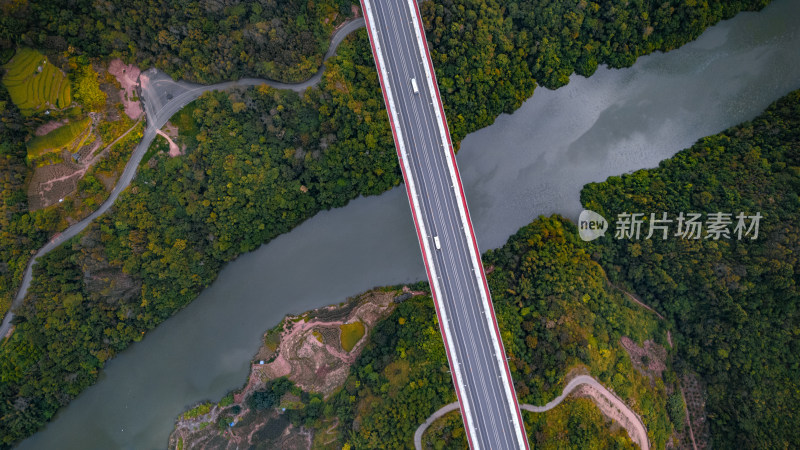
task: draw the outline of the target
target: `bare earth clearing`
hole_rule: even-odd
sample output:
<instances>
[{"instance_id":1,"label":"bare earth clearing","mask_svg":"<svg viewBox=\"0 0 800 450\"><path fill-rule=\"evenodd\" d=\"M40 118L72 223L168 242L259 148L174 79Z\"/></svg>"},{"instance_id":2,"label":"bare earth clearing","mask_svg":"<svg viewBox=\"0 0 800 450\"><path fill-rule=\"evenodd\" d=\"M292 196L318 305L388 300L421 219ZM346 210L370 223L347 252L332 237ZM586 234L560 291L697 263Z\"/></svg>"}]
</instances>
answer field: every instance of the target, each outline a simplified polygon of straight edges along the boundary
<instances>
[{"instance_id":1,"label":"bare earth clearing","mask_svg":"<svg viewBox=\"0 0 800 450\"><path fill-rule=\"evenodd\" d=\"M133 65L126 65L119 59L113 59L109 65L108 72L115 77L122 87L122 100L125 112L131 119L137 119L142 115L143 111L141 104L138 99L139 76L141 72L139 68Z\"/></svg>"},{"instance_id":2,"label":"bare earth clearing","mask_svg":"<svg viewBox=\"0 0 800 450\"><path fill-rule=\"evenodd\" d=\"M667 356L666 350L652 340L646 340L641 348L634 341L624 335L620 340L622 347L626 350L629 355L633 365L641 374L647 376L653 384L657 378L662 378L662 373L667 368L665 363Z\"/></svg>"},{"instance_id":3,"label":"bare earth clearing","mask_svg":"<svg viewBox=\"0 0 800 450\"><path fill-rule=\"evenodd\" d=\"M68 120L61 120L59 121L52 121L44 124L38 127L34 132L35 136L43 136L66 124Z\"/></svg>"},{"instance_id":4,"label":"bare earth clearing","mask_svg":"<svg viewBox=\"0 0 800 450\"><path fill-rule=\"evenodd\" d=\"M161 130L157 130L157 135L158 134L165 138L169 145L169 157L175 157L180 156L185 153L183 152L186 146L180 147L173 139L177 138L178 134L177 127L168 122Z\"/></svg>"},{"instance_id":5,"label":"bare earth clearing","mask_svg":"<svg viewBox=\"0 0 800 450\"><path fill-rule=\"evenodd\" d=\"M274 359L270 363L253 365L248 388L242 393L234 397L239 402L250 390L250 386L266 380L286 376L304 390L311 392L320 392L326 397L344 383L349 371L350 365L354 362L366 341L363 337L349 353L341 348L339 325L359 321L365 325L365 336L369 334L373 325L381 318L386 316L392 309L395 292L379 292L373 291L359 298L357 306L331 306L313 311L308 314L314 318L309 319L305 316L294 318L290 317L284 320L278 348L273 354L259 352L259 357L266 356L266 360ZM262 350L269 350L268 346L263 346Z\"/></svg>"}]
</instances>

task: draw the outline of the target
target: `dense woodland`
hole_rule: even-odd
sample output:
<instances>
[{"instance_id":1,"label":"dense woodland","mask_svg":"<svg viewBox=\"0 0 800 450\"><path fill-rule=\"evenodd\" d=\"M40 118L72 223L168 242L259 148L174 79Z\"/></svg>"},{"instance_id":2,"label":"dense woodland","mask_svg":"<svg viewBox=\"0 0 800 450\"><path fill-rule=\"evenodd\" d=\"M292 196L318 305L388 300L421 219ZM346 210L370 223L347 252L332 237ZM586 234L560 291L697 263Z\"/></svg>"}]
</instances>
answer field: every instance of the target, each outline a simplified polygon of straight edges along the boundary
<instances>
[{"instance_id":1,"label":"dense woodland","mask_svg":"<svg viewBox=\"0 0 800 450\"><path fill-rule=\"evenodd\" d=\"M772 105L763 115L715 136L708 137L651 170L644 170L584 187L582 204L611 218L624 211L651 212L668 211L673 218L680 212L742 212L762 215L758 238L705 239L629 240L601 239L600 257L611 278L630 287L675 324L677 344L684 363L700 373L707 386L707 407L715 447L792 448L800 444L800 391L796 380L800 369L800 276L800 227L800 197L800 91L795 91Z\"/></svg>"},{"instance_id":2,"label":"dense woodland","mask_svg":"<svg viewBox=\"0 0 800 450\"><path fill-rule=\"evenodd\" d=\"M351 14L351 0L319 0L315 2L302 2L294 0L262 0L258 2L153 0L120 1L79 0L35 0L16 2L6 5L0 23L0 46L10 48L17 44L58 52L80 52L92 57L120 56L143 67L156 66L174 77L205 83L241 78L246 75L289 81L308 79L319 67L333 27Z\"/></svg>"},{"instance_id":3,"label":"dense woodland","mask_svg":"<svg viewBox=\"0 0 800 450\"><path fill-rule=\"evenodd\" d=\"M769 0L712 0L707 2L624 0L589 1L515 0L445 0L420 3L434 63L445 100L448 119L456 141L493 122L498 113L513 111L532 94L536 83L553 89L566 84L572 72L590 76L600 63L620 68L631 65L638 56L657 50L671 50L697 37L705 28L740 11L761 9ZM26 1L6 5L0 21L0 50L22 44L55 52L79 52L95 57L120 56L143 67L155 66L178 78L205 83L254 76L291 81L304 80L317 70L334 25L350 15L355 0L322 0L306 3L293 0L262 0L254 3L138 0L133 2L88 0Z\"/></svg>"},{"instance_id":4,"label":"dense woodland","mask_svg":"<svg viewBox=\"0 0 800 450\"><path fill-rule=\"evenodd\" d=\"M189 145L188 156L170 159L155 155L140 170L139 176L111 211L80 236L39 262L28 298L19 315L12 339L0 348L0 433L6 445L30 434L96 378L105 361L192 300L214 278L223 263L288 230L322 209L341 206L358 195L378 194L401 182L393 146L366 35L362 30L340 48L339 57L329 62L321 87L301 96L262 88L205 95L180 116L182 137ZM673 48L696 37L706 26L744 9L759 9L766 1L688 3L676 0L654 5L642 2L565 3L463 0L422 3L422 12L454 140L491 123L499 113L512 111L531 95L536 82L552 88L564 84L572 71L590 75L597 63L629 66L639 54ZM317 68L334 23L350 12L350 2L274 2L228 5L224 3L125 3L76 2L21 2L5 6L0 22L0 46L8 50L21 43L52 52L101 57L119 56L142 65L154 65L177 77L206 82L249 75L301 80ZM33 237L3 223L3 252L14 252L16 259L38 246L50 229L44 216L42 226L33 226L13 191L3 207L11 204ZM4 181L18 179L13 164L2 175ZM5 244L30 239L29 247Z\"/></svg>"},{"instance_id":5,"label":"dense woodland","mask_svg":"<svg viewBox=\"0 0 800 450\"><path fill-rule=\"evenodd\" d=\"M665 331L654 315L627 300L625 296L607 283L603 269L592 258L595 247L580 240L575 226L565 219L558 217L542 218L519 230L501 249L487 252L484 261L494 269L489 277L489 284L496 307L496 312L519 400L524 403L544 405L562 392L565 377L572 367L585 367L591 374L633 407L642 418L648 430L650 440L655 448L663 448L673 430L666 413L667 390L675 381L669 371L651 386L649 379L635 370L628 354L620 345L621 336L626 336L640 343L650 338L668 349ZM574 448L599 448L594 441L588 440L582 443L571 442ZM544 438L534 433L531 442L544 444Z\"/></svg>"},{"instance_id":6,"label":"dense woodland","mask_svg":"<svg viewBox=\"0 0 800 450\"><path fill-rule=\"evenodd\" d=\"M56 230L58 217L51 209L29 213L26 189L26 182L31 173L26 163L27 150L25 142L29 132L19 111L11 100L5 87L0 83L0 184L0 260L0 314L5 314L11 303L16 290L32 252L45 243L48 236Z\"/></svg>"}]
</instances>

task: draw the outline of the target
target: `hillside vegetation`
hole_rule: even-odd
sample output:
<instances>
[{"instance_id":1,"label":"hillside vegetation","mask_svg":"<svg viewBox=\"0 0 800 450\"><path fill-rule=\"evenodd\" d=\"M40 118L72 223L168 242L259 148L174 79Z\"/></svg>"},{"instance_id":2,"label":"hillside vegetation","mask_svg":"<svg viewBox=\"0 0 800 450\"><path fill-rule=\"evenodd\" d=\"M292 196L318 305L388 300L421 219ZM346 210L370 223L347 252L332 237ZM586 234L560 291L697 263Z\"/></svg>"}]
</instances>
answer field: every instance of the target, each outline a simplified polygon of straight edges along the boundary
<instances>
[{"instance_id":1,"label":"hillside vegetation","mask_svg":"<svg viewBox=\"0 0 800 450\"><path fill-rule=\"evenodd\" d=\"M68 244L38 260L28 298L18 312L18 326L10 340L0 348L0 376L4 381L0 387L0 434L9 443L34 430L74 396L95 381L104 362L193 299L201 289L212 282L223 263L287 231L320 210L340 206L360 194L378 194L400 183L396 158L367 40L362 37L343 46L319 90L304 96L263 87L229 93L217 92L207 94L188 107L192 125L182 129L190 152L183 158L156 156L141 168L130 188L120 196L113 210ZM85 270L97 275L84 279ZM373 127L385 132L372 134Z\"/></svg>"},{"instance_id":2,"label":"hillside vegetation","mask_svg":"<svg viewBox=\"0 0 800 450\"><path fill-rule=\"evenodd\" d=\"M129 140L142 134L133 132L112 148L102 153L103 145L110 143L135 124L122 110L115 95L107 96L103 90L113 93L119 86L103 64L78 55L62 61L66 75L39 52L24 47L11 52L14 57L0 69L4 81L0 85L0 175L3 199L0 203L0 275L0 316L5 314L18 287L30 257L48 238L91 213L108 194L135 144ZM22 73L18 63L27 59L35 72L15 88L34 87L33 81L45 83L38 86L53 95L59 90L72 97L65 109L54 109L50 102L36 109L20 110L18 104L26 105L25 101L14 100L6 87L6 80ZM45 135L37 136L34 129L58 127ZM56 60L63 59L60 54L49 54ZM38 68L35 64L40 64L44 72L38 73ZM100 175L104 181L99 181L94 175Z\"/></svg>"},{"instance_id":3,"label":"hillside vegetation","mask_svg":"<svg viewBox=\"0 0 800 450\"><path fill-rule=\"evenodd\" d=\"M669 367L670 357L663 359L664 371L651 377L637 370L619 340L625 335L640 343L647 339L665 340L665 334L654 314L631 302L607 283L601 268L590 256L595 248L577 239L577 228L564 219L556 216L549 218L542 217L520 230L504 247L486 255L483 263L495 265L488 277L492 287L503 340L512 363L512 374L519 401L543 405L562 392L570 372L589 372L625 400L643 418L654 446L662 449L674 430L667 411L667 390L674 390L676 376ZM305 415L298 422L314 432L314 440L325 438L328 448L412 448L414 432L436 409L457 400L431 295L427 294L406 298L386 318L374 325L366 336L366 343L341 388L325 400L313 416ZM628 448L632 445L624 430L613 432L592 400L569 400L546 414L525 414L531 442L556 448ZM435 448L463 448L465 436L461 419L450 416L435 424L425 438L440 441ZM527 291L518 290L516 282L525 285L534 279L544 280ZM427 282L409 287L413 291L428 291ZM534 333L540 333L541 345L531 345ZM262 376L255 371L250 376Z\"/></svg>"},{"instance_id":4,"label":"hillside vegetation","mask_svg":"<svg viewBox=\"0 0 800 450\"><path fill-rule=\"evenodd\" d=\"M707 408L715 447L790 448L800 445L800 391L796 374L800 373L800 224L800 91L795 91L773 104L761 116L719 134L707 137L651 170L643 170L586 186L581 196L584 206L611 218L624 211L648 213L665 211L674 219L681 212L762 214L757 240L747 236L739 240L734 232L729 239L685 239L615 240L612 233L599 240L601 260L611 278L631 288L675 324L678 349L685 364L699 372L707 385Z\"/></svg>"},{"instance_id":5,"label":"hillside vegetation","mask_svg":"<svg viewBox=\"0 0 800 450\"><path fill-rule=\"evenodd\" d=\"M540 218L511 237L502 248L485 253L485 263L494 267L489 281L504 342L520 402L543 406L562 392L568 372L577 367L583 368L627 403L643 418L653 448L664 448L673 428L666 413L667 396L675 387L676 378L669 370L652 380L635 369L630 357L621 344L621 338L627 337L640 344L649 339L668 349L665 330L655 315L630 301L620 292L607 283L603 270L591 256L595 251L592 245L580 240L575 226L565 219L556 216L549 218ZM581 445L570 440L572 446L579 448L599 447L588 440Z\"/></svg>"}]
</instances>

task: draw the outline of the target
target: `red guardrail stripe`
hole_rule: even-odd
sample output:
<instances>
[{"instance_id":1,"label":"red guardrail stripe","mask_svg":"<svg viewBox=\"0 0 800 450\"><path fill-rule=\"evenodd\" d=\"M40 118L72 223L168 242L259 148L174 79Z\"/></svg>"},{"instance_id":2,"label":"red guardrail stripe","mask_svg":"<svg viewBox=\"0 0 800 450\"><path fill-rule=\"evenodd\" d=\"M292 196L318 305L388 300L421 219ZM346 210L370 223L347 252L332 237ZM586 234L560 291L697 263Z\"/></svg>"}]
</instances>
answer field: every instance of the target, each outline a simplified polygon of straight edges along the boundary
<instances>
[{"instance_id":1,"label":"red guardrail stripe","mask_svg":"<svg viewBox=\"0 0 800 450\"><path fill-rule=\"evenodd\" d=\"M461 180L445 114L438 87L438 83L431 59L424 28L422 22L418 4L415 2L416 7L415 9L417 21L421 30L423 44L429 68L434 80L434 87L441 116L444 123L444 129L452 159L461 198L463 202L465 214L468 223L477 260L477 264L480 269L488 304L487 306L490 312L496 335L501 351L503 355L502 359L511 390L516 412L522 431L525 448L529 450L529 445L514 386L506 358L506 354L497 322L485 273L476 240Z\"/></svg>"}]
</instances>

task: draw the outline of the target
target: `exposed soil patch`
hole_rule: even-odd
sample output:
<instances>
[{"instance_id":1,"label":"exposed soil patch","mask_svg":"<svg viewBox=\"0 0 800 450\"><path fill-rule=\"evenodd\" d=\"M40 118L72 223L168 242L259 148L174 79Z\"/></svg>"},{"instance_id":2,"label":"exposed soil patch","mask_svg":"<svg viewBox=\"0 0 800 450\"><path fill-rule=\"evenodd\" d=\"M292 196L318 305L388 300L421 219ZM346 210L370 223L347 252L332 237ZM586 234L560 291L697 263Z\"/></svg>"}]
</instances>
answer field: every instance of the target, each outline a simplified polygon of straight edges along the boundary
<instances>
[{"instance_id":1,"label":"exposed soil patch","mask_svg":"<svg viewBox=\"0 0 800 450\"><path fill-rule=\"evenodd\" d=\"M175 139L179 136L179 131L178 127L171 122L168 121L162 128L162 131L166 133L169 137Z\"/></svg>"},{"instance_id":2,"label":"exposed soil patch","mask_svg":"<svg viewBox=\"0 0 800 450\"><path fill-rule=\"evenodd\" d=\"M349 353L343 349L339 337L339 325L359 321L364 324L366 336L377 321L388 314L393 306L394 292L385 292L373 291L354 300L354 305L348 305L342 308L335 306L314 311L302 317L287 317L284 321L277 354L272 362L265 364L254 364L251 376L251 384L263 380L286 376L305 391L319 392L326 396L342 385L348 375L350 366L356 359L367 339L362 338ZM335 313L342 312L349 310L344 318ZM324 337L321 342L314 333L315 331Z\"/></svg>"},{"instance_id":3,"label":"exposed soil patch","mask_svg":"<svg viewBox=\"0 0 800 450\"><path fill-rule=\"evenodd\" d=\"M643 347L638 346L634 341L624 335L620 340L623 347L627 352L635 369L643 375L648 377L653 385L657 379L662 378L662 374L666 367L665 363L667 355L666 350L652 340L645 340Z\"/></svg>"},{"instance_id":4,"label":"exposed soil patch","mask_svg":"<svg viewBox=\"0 0 800 450\"><path fill-rule=\"evenodd\" d=\"M180 145L174 141L178 138L179 129L176 126L169 122L161 129L156 132L166 139L168 143L169 147L169 156L174 157L179 156L184 154L186 146L182 144Z\"/></svg>"},{"instance_id":5,"label":"exposed soil patch","mask_svg":"<svg viewBox=\"0 0 800 450\"><path fill-rule=\"evenodd\" d=\"M109 65L108 72L116 78L122 87L122 100L125 112L131 119L138 119L143 113L141 103L139 102L137 90L139 83L138 79L141 71L138 67L131 65L126 65L119 59L113 59Z\"/></svg>"},{"instance_id":6,"label":"exposed soil patch","mask_svg":"<svg viewBox=\"0 0 800 450\"><path fill-rule=\"evenodd\" d=\"M182 153L180 149L176 143L172 139L168 134L161 130L157 130L157 133L166 139L169 145L169 156L172 157L180 156Z\"/></svg>"},{"instance_id":7,"label":"exposed soil patch","mask_svg":"<svg viewBox=\"0 0 800 450\"><path fill-rule=\"evenodd\" d=\"M186 449L233 450L245 448L307 449L311 447L312 434L301 427L293 426L280 410L260 411L249 410L235 415L232 408L216 405L209 413L181 422L181 427L172 433L169 440L168 448L172 449L181 448ZM235 427L228 426L227 420L235 420Z\"/></svg>"},{"instance_id":8,"label":"exposed soil patch","mask_svg":"<svg viewBox=\"0 0 800 450\"><path fill-rule=\"evenodd\" d=\"M83 173L76 164L69 162L44 166L36 169L28 187L28 200L29 210L34 211L49 206L58 202L66 196L77 189L77 183Z\"/></svg>"}]
</instances>

